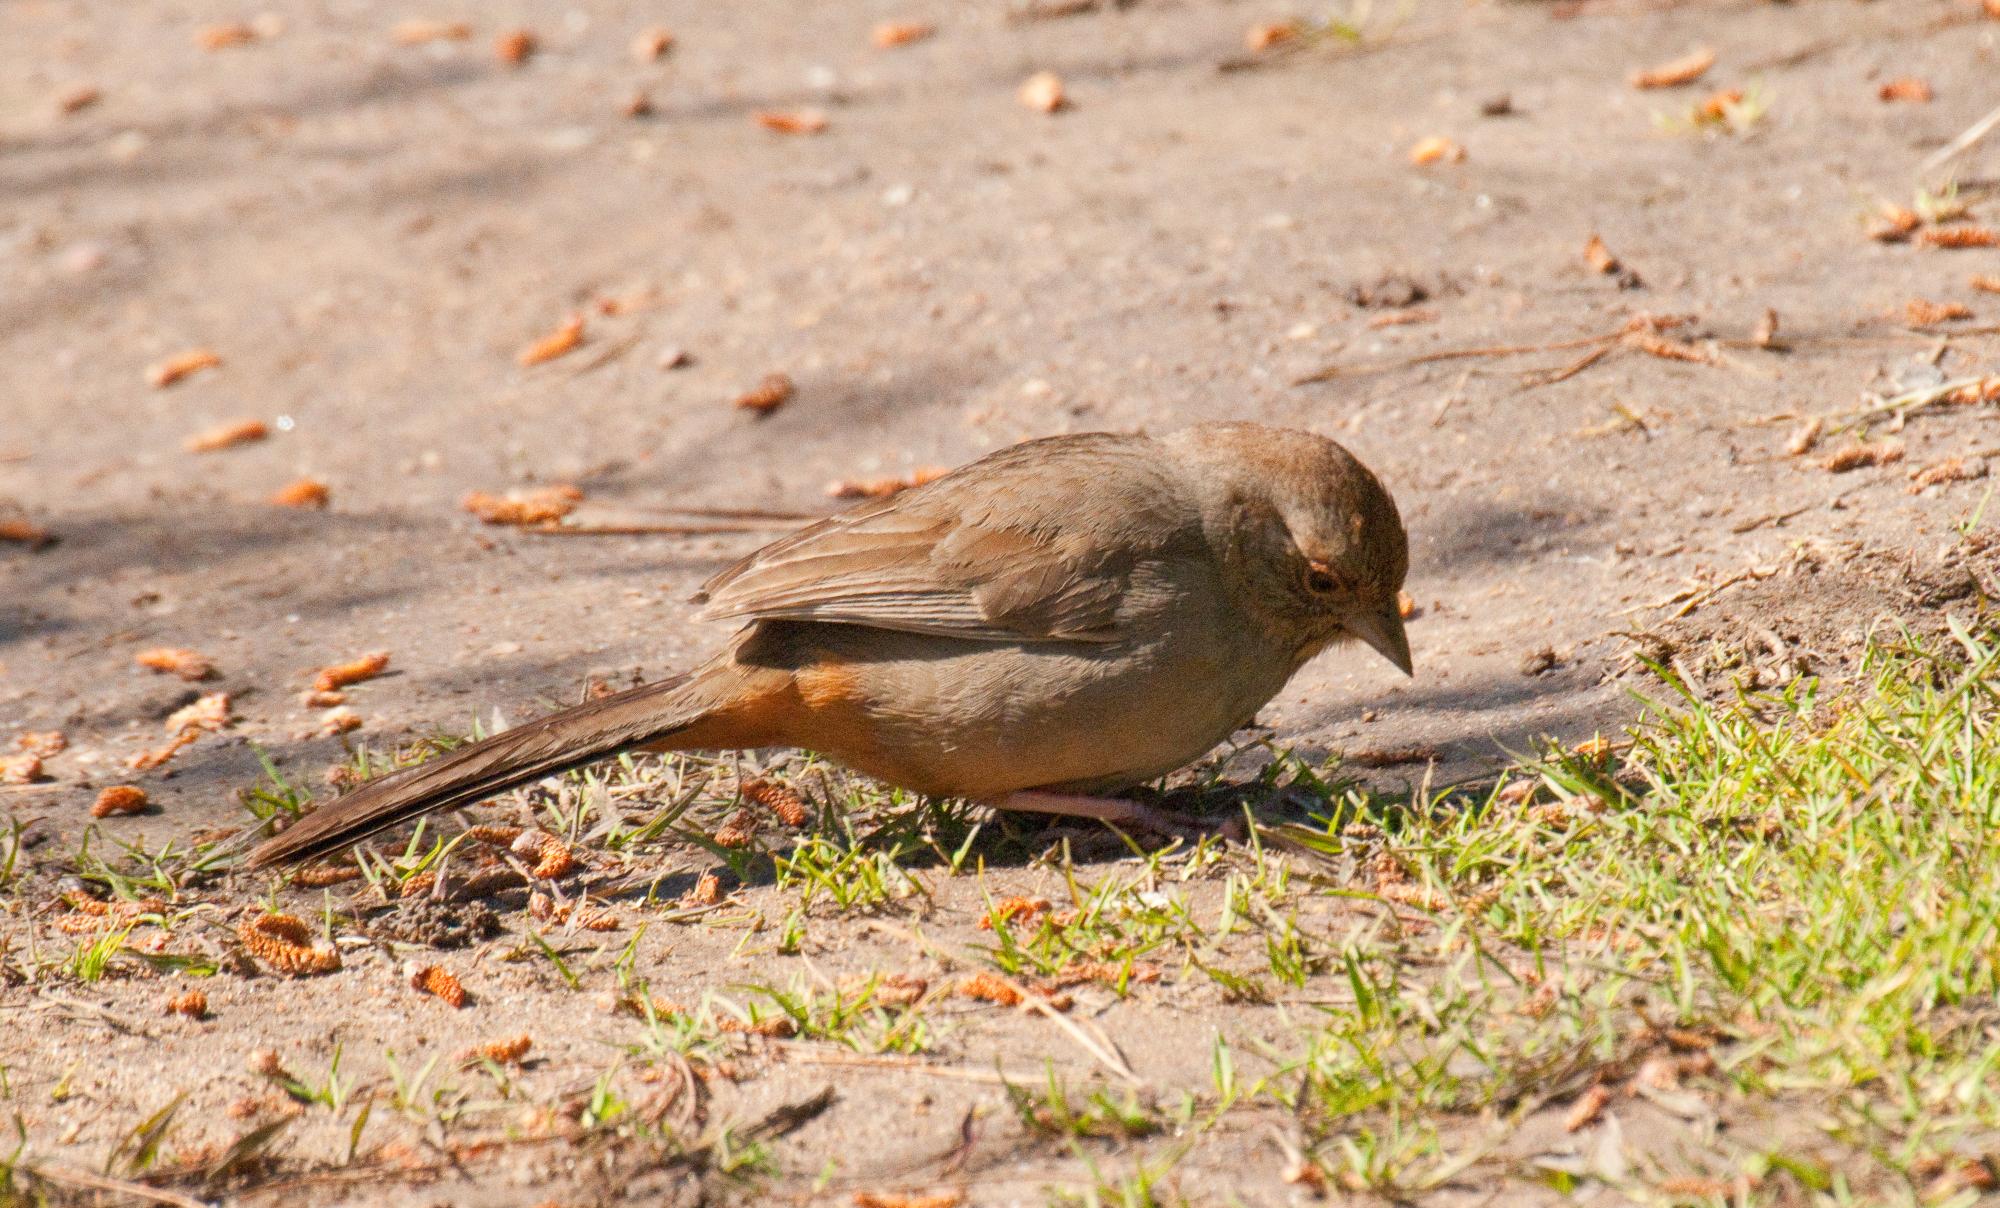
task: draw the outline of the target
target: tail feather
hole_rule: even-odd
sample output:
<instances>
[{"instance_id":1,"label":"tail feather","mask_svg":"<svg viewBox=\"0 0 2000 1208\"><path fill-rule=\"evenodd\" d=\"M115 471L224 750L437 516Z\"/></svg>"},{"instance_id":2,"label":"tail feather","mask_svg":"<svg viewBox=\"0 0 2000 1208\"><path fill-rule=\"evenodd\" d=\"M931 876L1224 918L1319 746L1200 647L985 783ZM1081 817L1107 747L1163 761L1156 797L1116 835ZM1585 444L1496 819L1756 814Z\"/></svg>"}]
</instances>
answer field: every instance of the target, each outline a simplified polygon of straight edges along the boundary
<instances>
[{"instance_id":1,"label":"tail feather","mask_svg":"<svg viewBox=\"0 0 2000 1208\"><path fill-rule=\"evenodd\" d=\"M599 760L635 745L662 738L699 720L706 709L698 694L687 691L696 676L682 675L622 692L541 718L453 751L441 757L371 782L304 818L253 850L248 863L254 868L322 855L429 812L470 805L519 785Z\"/></svg>"}]
</instances>

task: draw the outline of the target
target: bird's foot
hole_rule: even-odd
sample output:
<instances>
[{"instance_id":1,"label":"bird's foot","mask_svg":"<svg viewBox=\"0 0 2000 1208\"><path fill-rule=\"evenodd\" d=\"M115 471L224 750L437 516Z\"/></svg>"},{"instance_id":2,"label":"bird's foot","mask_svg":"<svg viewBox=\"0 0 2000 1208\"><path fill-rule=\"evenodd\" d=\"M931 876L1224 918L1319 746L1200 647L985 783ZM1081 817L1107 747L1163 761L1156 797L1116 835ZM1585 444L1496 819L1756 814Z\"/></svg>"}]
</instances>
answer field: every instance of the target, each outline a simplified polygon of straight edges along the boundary
<instances>
[{"instance_id":1,"label":"bird's foot","mask_svg":"<svg viewBox=\"0 0 2000 1208\"><path fill-rule=\"evenodd\" d=\"M1242 820L1235 817L1222 821L1220 825L1126 799L1043 792L1030 790L1015 792L989 802L996 809L1093 819L1124 828L1146 831L1163 837L1193 840L1204 836L1219 834L1225 838L1241 838Z\"/></svg>"}]
</instances>

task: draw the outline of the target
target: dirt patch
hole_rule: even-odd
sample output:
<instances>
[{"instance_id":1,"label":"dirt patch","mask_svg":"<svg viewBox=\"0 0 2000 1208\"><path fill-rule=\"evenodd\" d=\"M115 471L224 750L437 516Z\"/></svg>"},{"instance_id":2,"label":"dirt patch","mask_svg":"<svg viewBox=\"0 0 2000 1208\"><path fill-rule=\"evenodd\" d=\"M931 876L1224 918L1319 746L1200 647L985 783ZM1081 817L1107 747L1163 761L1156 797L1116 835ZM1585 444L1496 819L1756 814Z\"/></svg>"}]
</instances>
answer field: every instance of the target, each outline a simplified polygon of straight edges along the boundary
<instances>
[{"instance_id":1,"label":"dirt patch","mask_svg":"<svg viewBox=\"0 0 2000 1208\"><path fill-rule=\"evenodd\" d=\"M1313 1021L1359 1010L1337 963L1285 982L1287 912L1315 945L1395 962L1411 922L1315 880L1224 943L1205 938L1270 867L1236 844L1159 863L1116 836L884 800L799 757L769 767L815 801L806 831L765 829L756 859L711 844L755 758L693 761L541 786L480 813L577 832L584 878L442 905L190 869L189 843L325 789L323 777L428 735L460 736L692 665L727 637L693 625L686 597L711 572L831 501L827 484L902 481L1030 436L1244 417L1333 434L1383 475L1410 523L1417 679L1333 654L1308 667L1245 735L1242 758L1192 775L1199 809L1295 821L1345 790L1337 760L1389 793L1491 778L1547 735L1571 747L1629 723L1632 633L1708 688L1844 670L1886 616L1927 633L1992 596L1994 404L1907 399L1996 372L1995 251L1960 233L2000 224L1995 138L1924 168L1990 109L1997 30L1978 4L1420 3L1354 42L1330 25L1244 35L1277 15L1214 2L997 5L500 5L417 29L401 5L276 6L256 19L206 0L189 6L10 4L0 23L22 69L0 75L0 747L27 731L68 735L31 783L0 786L20 865L0 896L1 1062L34 1154L218 1199L670 1202L954 1189L995 1204L1077 1195L1283 1202L1311 1194L1283 1098ZM321 978L245 977L233 925L267 900L299 915L343 965ZM944 992L961 975L1003 969L1026 986L1082 961L1160 965L1160 978L1074 986L1064 1019ZM1558 1199L1548 1168L1516 1164L1413 1189L1362 1170L1363 1184L1438 1203ZM994 901L1021 896L1086 914L1054 938L982 928ZM205 692L228 693L229 719L145 770L129 761L179 740L166 719ZM340 722L307 701L316 671L378 650L390 673L348 686ZM526 502L591 536L486 525L460 506L471 494ZM1493 1150L1523 1159L1577 1145L1545 1103ZM149 647L197 649L216 669L198 688L134 665ZM100 895L161 906L101 927L61 897L82 874ZM1637 91L1628 77L1706 47L1716 62L1696 84ZM408 962L447 966L473 995L463 1012L410 990ZM1179 1105L1214 1106L1228 1076L1263 1089L1201 1131ZM133 781L154 811L94 821L97 791ZM921 1009L855 988L870 975L924 980ZM1040 113L1015 94L1040 71L1061 76L1065 105ZM1832 473L1828 454L1888 439L1904 454ZM870 33L884 21L933 23L933 35L882 49ZM163 1001L199 982L208 1018L161 1014ZM265 436L194 453L192 439L255 422ZM527 1034L521 1062L460 1059ZM1681 1137L1648 1100L1624 1125ZM1898 77L1924 79L1930 101L1881 99ZM765 412L732 404L779 376ZM1734 1121L1777 1144L1789 1121ZM1814 416L1822 444L1786 452Z\"/></svg>"}]
</instances>

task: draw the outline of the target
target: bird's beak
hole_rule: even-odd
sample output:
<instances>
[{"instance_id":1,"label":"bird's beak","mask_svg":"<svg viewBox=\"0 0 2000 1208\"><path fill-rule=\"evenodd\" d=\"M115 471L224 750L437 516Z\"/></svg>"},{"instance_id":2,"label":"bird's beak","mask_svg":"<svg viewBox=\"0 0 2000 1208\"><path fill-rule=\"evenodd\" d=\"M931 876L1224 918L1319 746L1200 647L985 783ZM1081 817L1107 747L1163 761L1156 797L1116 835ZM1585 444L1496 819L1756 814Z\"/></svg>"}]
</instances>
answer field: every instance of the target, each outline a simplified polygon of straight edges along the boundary
<instances>
[{"instance_id":1,"label":"bird's beak","mask_svg":"<svg viewBox=\"0 0 2000 1208\"><path fill-rule=\"evenodd\" d=\"M1391 599L1384 608L1348 617L1343 624L1347 632L1379 653L1407 676L1413 676L1413 663L1404 624L1395 600Z\"/></svg>"}]
</instances>

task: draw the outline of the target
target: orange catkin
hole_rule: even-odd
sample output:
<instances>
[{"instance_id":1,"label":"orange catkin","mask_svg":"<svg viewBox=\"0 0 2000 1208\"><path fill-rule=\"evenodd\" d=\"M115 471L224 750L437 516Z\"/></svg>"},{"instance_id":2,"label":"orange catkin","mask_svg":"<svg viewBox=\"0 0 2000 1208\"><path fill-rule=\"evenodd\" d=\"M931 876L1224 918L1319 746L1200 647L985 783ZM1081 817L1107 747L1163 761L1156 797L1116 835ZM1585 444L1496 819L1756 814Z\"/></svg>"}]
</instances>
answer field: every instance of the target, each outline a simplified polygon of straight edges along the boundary
<instances>
[{"instance_id":1,"label":"orange catkin","mask_svg":"<svg viewBox=\"0 0 2000 1208\"><path fill-rule=\"evenodd\" d=\"M314 691L329 692L379 676L389 666L390 656L385 652L375 652L347 662L331 665L320 670L314 680Z\"/></svg>"},{"instance_id":2,"label":"orange catkin","mask_svg":"<svg viewBox=\"0 0 2000 1208\"><path fill-rule=\"evenodd\" d=\"M273 913L247 919L238 925L237 938L250 953L277 971L291 975L316 974L337 970L342 966L337 949L311 947L312 933L303 921L292 915Z\"/></svg>"},{"instance_id":3,"label":"orange catkin","mask_svg":"<svg viewBox=\"0 0 2000 1208\"><path fill-rule=\"evenodd\" d=\"M144 790L132 785L108 786L102 790L90 810L92 816L98 818L141 813L149 801Z\"/></svg>"},{"instance_id":4,"label":"orange catkin","mask_svg":"<svg viewBox=\"0 0 2000 1208\"><path fill-rule=\"evenodd\" d=\"M425 966L413 975L411 983L413 988L436 997L455 1009L462 1009L467 1003L467 994L459 980L451 973L439 966Z\"/></svg>"},{"instance_id":5,"label":"orange catkin","mask_svg":"<svg viewBox=\"0 0 2000 1208\"><path fill-rule=\"evenodd\" d=\"M744 799L771 811L787 826L797 828L806 824L809 814L805 801L798 792L790 787L770 780L760 778L744 782L740 788Z\"/></svg>"},{"instance_id":6,"label":"orange catkin","mask_svg":"<svg viewBox=\"0 0 2000 1208\"><path fill-rule=\"evenodd\" d=\"M141 651L134 656L135 663L150 670L171 674L190 682L202 680L214 674L213 664L205 655L187 648L158 647Z\"/></svg>"}]
</instances>

